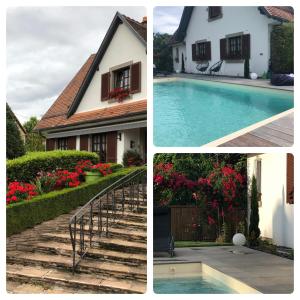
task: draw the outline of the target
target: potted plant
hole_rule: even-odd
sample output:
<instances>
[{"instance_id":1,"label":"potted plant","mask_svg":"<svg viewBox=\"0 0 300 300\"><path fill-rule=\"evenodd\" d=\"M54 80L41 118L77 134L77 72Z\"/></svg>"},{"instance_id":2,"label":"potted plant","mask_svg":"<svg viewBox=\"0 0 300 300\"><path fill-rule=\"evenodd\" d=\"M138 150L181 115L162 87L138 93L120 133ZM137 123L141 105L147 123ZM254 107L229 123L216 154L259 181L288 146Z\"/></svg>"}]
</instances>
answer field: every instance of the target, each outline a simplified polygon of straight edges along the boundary
<instances>
[{"instance_id":1,"label":"potted plant","mask_svg":"<svg viewBox=\"0 0 300 300\"><path fill-rule=\"evenodd\" d=\"M111 169L110 168L110 164L104 163L98 163L100 164L93 165L90 169L89 171L85 172L86 176L85 175L86 181L87 183L93 182L97 180L101 177L103 177L107 175L112 173Z\"/></svg>"}]
</instances>

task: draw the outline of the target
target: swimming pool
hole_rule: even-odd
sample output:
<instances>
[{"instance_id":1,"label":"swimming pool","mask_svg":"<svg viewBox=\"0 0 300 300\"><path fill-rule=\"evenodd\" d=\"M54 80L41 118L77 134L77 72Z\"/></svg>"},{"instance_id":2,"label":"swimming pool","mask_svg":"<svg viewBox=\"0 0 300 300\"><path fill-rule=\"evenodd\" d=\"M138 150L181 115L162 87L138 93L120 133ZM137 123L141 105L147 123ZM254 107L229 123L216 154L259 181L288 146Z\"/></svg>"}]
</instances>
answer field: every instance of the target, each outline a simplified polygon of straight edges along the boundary
<instances>
[{"instance_id":1,"label":"swimming pool","mask_svg":"<svg viewBox=\"0 0 300 300\"><path fill-rule=\"evenodd\" d=\"M293 108L293 92L264 88L259 88L242 85L215 82L200 80L189 80L181 79L162 82L154 83L154 144L157 146L199 146L203 145L246 127Z\"/></svg>"},{"instance_id":2,"label":"swimming pool","mask_svg":"<svg viewBox=\"0 0 300 300\"><path fill-rule=\"evenodd\" d=\"M207 265L200 262L183 262L178 263L170 263L154 264L154 280L153 284L155 293L160 294L225 294L248 293L259 293L258 291L238 280L214 269Z\"/></svg>"}]
</instances>

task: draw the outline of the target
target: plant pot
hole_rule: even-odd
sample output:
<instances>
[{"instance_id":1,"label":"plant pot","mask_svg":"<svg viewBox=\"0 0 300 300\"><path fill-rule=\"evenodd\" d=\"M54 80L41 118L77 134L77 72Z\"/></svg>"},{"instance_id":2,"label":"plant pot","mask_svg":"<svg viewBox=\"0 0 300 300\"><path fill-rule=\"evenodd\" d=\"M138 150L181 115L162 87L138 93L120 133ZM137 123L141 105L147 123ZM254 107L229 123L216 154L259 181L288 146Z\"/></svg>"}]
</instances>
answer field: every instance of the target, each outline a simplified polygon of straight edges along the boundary
<instances>
[{"instance_id":1,"label":"plant pot","mask_svg":"<svg viewBox=\"0 0 300 300\"><path fill-rule=\"evenodd\" d=\"M94 182L98 180L101 176L102 175L98 172L84 172L86 173L85 180L88 183Z\"/></svg>"}]
</instances>

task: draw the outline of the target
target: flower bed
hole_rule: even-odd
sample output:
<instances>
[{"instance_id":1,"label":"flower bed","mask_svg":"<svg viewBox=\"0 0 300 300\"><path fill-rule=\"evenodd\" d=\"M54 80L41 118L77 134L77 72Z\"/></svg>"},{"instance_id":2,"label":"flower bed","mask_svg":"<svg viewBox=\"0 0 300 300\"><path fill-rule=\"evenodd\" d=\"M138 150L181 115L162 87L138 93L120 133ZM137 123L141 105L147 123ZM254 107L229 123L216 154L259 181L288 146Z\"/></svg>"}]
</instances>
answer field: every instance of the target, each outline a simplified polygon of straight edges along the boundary
<instances>
[{"instance_id":1,"label":"flower bed","mask_svg":"<svg viewBox=\"0 0 300 300\"><path fill-rule=\"evenodd\" d=\"M67 213L79 206L83 205L103 189L122 177L137 169L135 168L125 168L103 177L92 183L85 183L73 188L66 188L33 197L30 201L22 201L9 204L6 209L6 220L7 236L21 232L26 229L34 226L44 221L52 219L62 214Z\"/></svg>"}]
</instances>

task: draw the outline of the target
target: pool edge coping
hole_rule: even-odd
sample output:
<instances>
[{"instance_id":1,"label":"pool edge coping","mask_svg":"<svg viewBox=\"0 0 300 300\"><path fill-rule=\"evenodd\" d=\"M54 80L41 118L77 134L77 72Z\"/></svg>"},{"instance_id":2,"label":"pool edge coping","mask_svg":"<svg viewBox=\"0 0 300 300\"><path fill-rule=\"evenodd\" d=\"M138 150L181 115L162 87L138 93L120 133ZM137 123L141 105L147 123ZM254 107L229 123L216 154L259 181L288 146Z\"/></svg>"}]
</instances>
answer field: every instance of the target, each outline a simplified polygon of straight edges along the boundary
<instances>
[{"instance_id":1,"label":"pool edge coping","mask_svg":"<svg viewBox=\"0 0 300 300\"><path fill-rule=\"evenodd\" d=\"M271 117L258 122L234 132L205 144L200 146L201 147L209 148L210 147L217 147L223 144L241 136L266 125L282 118L294 112L294 107L290 109L275 115ZM292 145L287 147L292 147L293 145L292 143Z\"/></svg>"}]
</instances>

